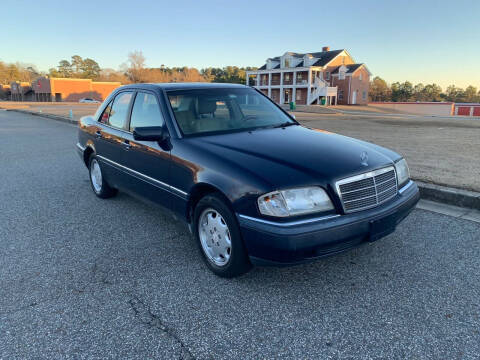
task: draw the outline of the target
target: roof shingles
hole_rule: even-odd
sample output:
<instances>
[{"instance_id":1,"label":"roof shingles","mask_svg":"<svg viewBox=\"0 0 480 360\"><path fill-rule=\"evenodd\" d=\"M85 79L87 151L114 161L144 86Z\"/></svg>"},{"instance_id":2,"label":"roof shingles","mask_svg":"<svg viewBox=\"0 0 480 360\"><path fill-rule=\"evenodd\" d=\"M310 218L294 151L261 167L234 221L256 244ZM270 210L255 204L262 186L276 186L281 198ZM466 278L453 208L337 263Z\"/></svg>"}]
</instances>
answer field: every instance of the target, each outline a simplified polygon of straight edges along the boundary
<instances>
[{"instance_id":1,"label":"roof shingles","mask_svg":"<svg viewBox=\"0 0 480 360\"><path fill-rule=\"evenodd\" d=\"M288 52L286 53L297 58L301 58L308 54L318 59L312 66L324 66L327 64L337 56L345 50L341 49L339 50L335 50L318 52L308 53L300 53ZM280 59L280 55L269 59L279 61ZM295 67L299 67L303 66L303 60L302 62ZM266 64L259 69L261 70L266 69Z\"/></svg>"}]
</instances>

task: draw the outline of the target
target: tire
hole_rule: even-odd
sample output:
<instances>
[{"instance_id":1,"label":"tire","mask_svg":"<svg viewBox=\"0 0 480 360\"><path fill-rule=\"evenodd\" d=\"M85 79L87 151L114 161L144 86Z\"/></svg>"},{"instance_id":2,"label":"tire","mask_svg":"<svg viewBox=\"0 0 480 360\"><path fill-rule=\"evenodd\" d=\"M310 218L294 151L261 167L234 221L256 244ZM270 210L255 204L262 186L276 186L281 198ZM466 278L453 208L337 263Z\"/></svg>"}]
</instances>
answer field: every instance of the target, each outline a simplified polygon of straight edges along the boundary
<instances>
[{"instance_id":1,"label":"tire","mask_svg":"<svg viewBox=\"0 0 480 360\"><path fill-rule=\"evenodd\" d=\"M109 186L103 175L101 166L98 160L95 155L96 154L91 154L88 162L89 176L90 182L92 189L96 196L103 199L109 198L114 196L117 194L117 190Z\"/></svg>"},{"instance_id":2,"label":"tire","mask_svg":"<svg viewBox=\"0 0 480 360\"><path fill-rule=\"evenodd\" d=\"M194 211L194 224L193 228L197 243L207 265L213 273L221 277L230 278L242 275L249 271L252 266L249 260L241 235L239 226L233 213L221 195L216 193L206 195L197 204Z\"/></svg>"}]
</instances>

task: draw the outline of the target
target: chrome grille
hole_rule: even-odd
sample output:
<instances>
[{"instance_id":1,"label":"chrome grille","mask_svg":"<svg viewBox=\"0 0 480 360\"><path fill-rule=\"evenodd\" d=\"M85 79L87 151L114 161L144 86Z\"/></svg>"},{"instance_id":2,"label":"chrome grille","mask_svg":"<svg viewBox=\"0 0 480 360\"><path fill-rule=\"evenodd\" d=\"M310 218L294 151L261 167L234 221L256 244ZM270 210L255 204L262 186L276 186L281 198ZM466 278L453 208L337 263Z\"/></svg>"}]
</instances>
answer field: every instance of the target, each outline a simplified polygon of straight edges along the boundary
<instances>
[{"instance_id":1,"label":"chrome grille","mask_svg":"<svg viewBox=\"0 0 480 360\"><path fill-rule=\"evenodd\" d=\"M397 193L397 181L394 166L385 168L369 172L341 180L336 183L337 192L340 198L343 208L346 213L362 210L374 207L394 197Z\"/></svg>"}]
</instances>

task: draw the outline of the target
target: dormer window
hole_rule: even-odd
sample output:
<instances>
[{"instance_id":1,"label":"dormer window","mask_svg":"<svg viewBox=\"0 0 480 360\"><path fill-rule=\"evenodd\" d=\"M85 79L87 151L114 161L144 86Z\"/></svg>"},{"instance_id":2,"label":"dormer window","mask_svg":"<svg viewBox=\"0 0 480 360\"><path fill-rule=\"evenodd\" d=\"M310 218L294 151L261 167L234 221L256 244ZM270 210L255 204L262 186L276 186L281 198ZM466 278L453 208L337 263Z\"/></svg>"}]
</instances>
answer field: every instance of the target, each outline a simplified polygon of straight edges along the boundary
<instances>
[{"instance_id":1,"label":"dormer window","mask_svg":"<svg viewBox=\"0 0 480 360\"><path fill-rule=\"evenodd\" d=\"M284 61L284 67L286 67L286 68L290 67L291 62L290 59L291 58L285 58Z\"/></svg>"}]
</instances>

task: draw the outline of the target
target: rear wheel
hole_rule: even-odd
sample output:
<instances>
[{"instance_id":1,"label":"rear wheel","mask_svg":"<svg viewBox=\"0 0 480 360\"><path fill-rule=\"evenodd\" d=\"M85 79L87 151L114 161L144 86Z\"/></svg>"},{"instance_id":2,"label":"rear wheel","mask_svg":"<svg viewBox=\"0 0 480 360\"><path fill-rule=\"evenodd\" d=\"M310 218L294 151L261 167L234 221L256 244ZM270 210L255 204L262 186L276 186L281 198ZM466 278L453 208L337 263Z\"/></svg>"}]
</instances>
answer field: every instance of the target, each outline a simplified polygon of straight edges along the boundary
<instances>
[{"instance_id":1,"label":"rear wheel","mask_svg":"<svg viewBox=\"0 0 480 360\"><path fill-rule=\"evenodd\" d=\"M251 267L241 236L239 227L233 213L219 194L209 194L200 200L197 205L194 212L194 227L195 235L204 259L207 265L216 275L224 277L233 277L241 275L249 271Z\"/></svg>"},{"instance_id":2,"label":"rear wheel","mask_svg":"<svg viewBox=\"0 0 480 360\"><path fill-rule=\"evenodd\" d=\"M93 190L96 195L101 198L109 198L115 196L117 192L117 190L109 186L104 177L102 171L102 169L98 160L94 154L92 154L89 159L89 172L90 182Z\"/></svg>"}]
</instances>

